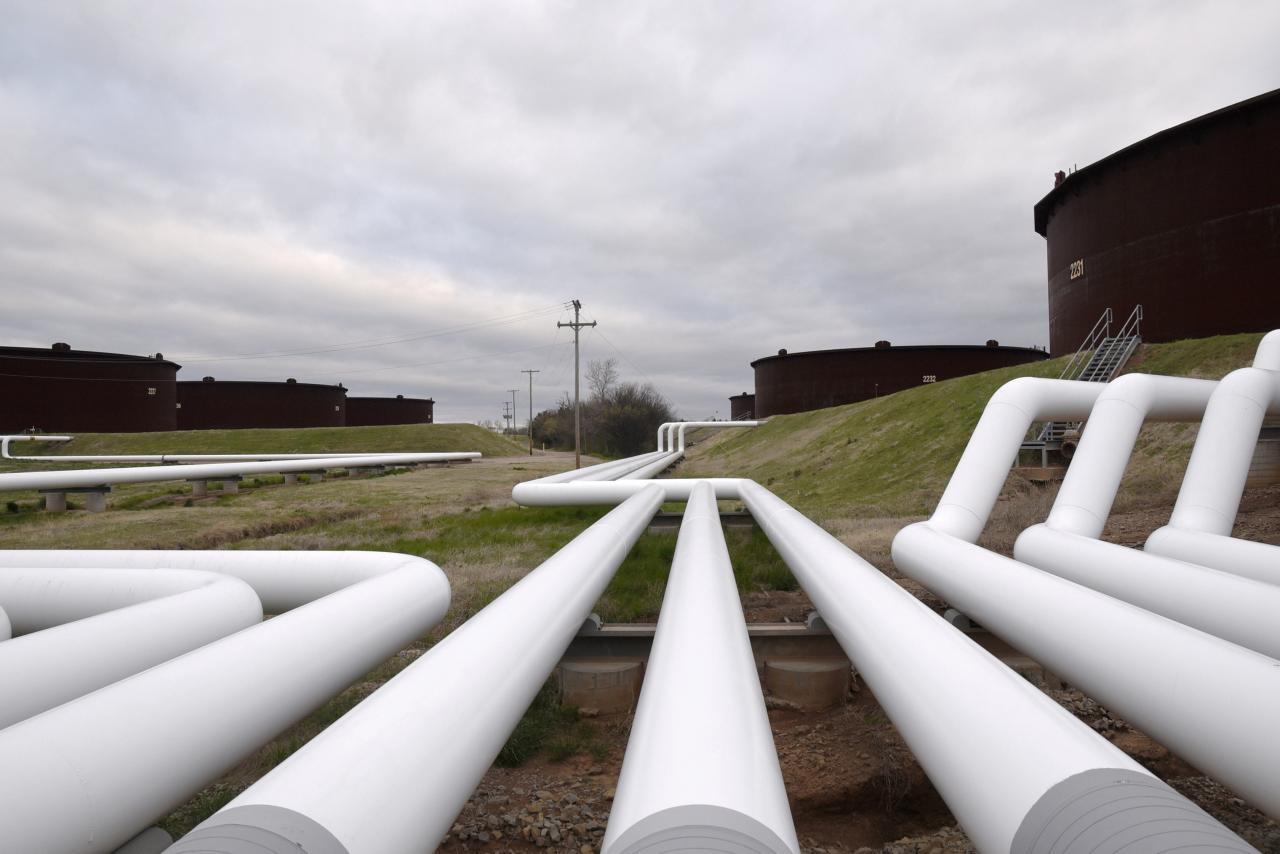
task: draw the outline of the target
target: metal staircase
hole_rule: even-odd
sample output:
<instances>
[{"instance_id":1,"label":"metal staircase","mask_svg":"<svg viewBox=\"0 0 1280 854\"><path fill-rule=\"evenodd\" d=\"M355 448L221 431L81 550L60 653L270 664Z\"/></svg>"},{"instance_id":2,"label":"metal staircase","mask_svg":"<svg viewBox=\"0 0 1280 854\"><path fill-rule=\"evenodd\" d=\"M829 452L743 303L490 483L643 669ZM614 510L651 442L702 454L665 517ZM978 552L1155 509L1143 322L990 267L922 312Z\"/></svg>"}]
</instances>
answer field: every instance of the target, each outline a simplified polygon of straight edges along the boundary
<instances>
[{"instance_id":1,"label":"metal staircase","mask_svg":"<svg viewBox=\"0 0 1280 854\"><path fill-rule=\"evenodd\" d=\"M1112 335L1113 312L1107 308L1059 375L1059 379L1089 382L1109 382L1127 362L1141 342L1140 323L1143 318L1143 306L1137 305L1117 333ZM1074 449L1073 437L1077 436L1082 422L1047 422L1035 439L1022 443L1022 450L1037 451L1041 454L1041 465L1047 468L1049 452L1057 451L1067 458Z\"/></svg>"}]
</instances>

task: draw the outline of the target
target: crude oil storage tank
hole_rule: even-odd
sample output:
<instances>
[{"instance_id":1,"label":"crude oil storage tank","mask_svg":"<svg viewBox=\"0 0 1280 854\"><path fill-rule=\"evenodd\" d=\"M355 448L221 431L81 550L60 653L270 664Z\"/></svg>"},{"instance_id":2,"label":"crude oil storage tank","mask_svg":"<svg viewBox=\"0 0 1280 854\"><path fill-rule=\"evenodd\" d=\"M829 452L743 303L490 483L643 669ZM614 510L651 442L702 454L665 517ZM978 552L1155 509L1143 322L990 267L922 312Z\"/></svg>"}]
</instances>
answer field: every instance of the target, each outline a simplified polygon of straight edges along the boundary
<instances>
[{"instance_id":1,"label":"crude oil storage tank","mask_svg":"<svg viewBox=\"0 0 1280 854\"><path fill-rule=\"evenodd\" d=\"M74 350L67 343L56 343L50 348L0 347L0 426L0 432L14 433L34 428L47 432L143 432L175 429L176 374L180 366L164 359L162 355L145 356Z\"/></svg>"},{"instance_id":2,"label":"crude oil storage tank","mask_svg":"<svg viewBox=\"0 0 1280 854\"><path fill-rule=\"evenodd\" d=\"M755 414L755 395L744 391L741 395L731 396L729 399L731 416L732 420L744 420L753 418Z\"/></svg>"},{"instance_id":3,"label":"crude oil storage tank","mask_svg":"<svg viewBox=\"0 0 1280 854\"><path fill-rule=\"evenodd\" d=\"M807 411L856 402L918 386L966 375L1046 359L1048 354L1040 349L1001 346L994 339L983 346L949 345L907 346L893 347L888 341L879 341L874 347L826 350L791 353L781 349L777 355L761 358L751 363L755 373L755 417L764 418L774 415Z\"/></svg>"},{"instance_id":4,"label":"crude oil storage tank","mask_svg":"<svg viewBox=\"0 0 1280 854\"><path fill-rule=\"evenodd\" d=\"M217 381L211 376L199 381L185 381L177 383L177 428L183 430L265 428L339 427L346 424L346 390L343 386L302 383L290 379L285 382L237 381Z\"/></svg>"},{"instance_id":5,"label":"crude oil storage tank","mask_svg":"<svg viewBox=\"0 0 1280 854\"><path fill-rule=\"evenodd\" d=\"M1034 207L1034 229L1047 240L1050 349L1054 355L1075 351L1104 310L1110 307L1117 318L1125 318L1138 303L1144 307L1143 340L1161 341L1272 329L1280 324L1280 90L1275 90L1156 133L1069 175L1058 173L1058 185Z\"/></svg>"},{"instance_id":6,"label":"crude oil storage tank","mask_svg":"<svg viewBox=\"0 0 1280 854\"><path fill-rule=\"evenodd\" d=\"M346 426L398 425L403 424L429 424L433 422L434 399L405 398L402 394L393 398L377 397L347 397Z\"/></svg>"}]
</instances>

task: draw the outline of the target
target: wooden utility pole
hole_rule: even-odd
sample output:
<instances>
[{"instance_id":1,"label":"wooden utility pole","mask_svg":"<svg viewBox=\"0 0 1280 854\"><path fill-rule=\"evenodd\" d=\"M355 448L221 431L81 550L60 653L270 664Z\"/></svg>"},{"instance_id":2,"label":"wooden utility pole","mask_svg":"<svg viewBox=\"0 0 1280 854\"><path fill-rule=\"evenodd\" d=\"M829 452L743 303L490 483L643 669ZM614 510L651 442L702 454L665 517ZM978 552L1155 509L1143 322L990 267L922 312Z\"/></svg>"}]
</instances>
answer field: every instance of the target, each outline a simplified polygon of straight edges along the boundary
<instances>
[{"instance_id":1,"label":"wooden utility pole","mask_svg":"<svg viewBox=\"0 0 1280 854\"><path fill-rule=\"evenodd\" d=\"M575 359L575 392L574 403L575 425L575 468L581 468L580 415L580 392L579 339L580 329L586 327L593 327L597 325L596 321L585 323L580 322L580 316L581 302L575 298L572 302L575 314L574 322L568 323L558 322L556 326L572 328L574 333Z\"/></svg>"},{"instance_id":2,"label":"wooden utility pole","mask_svg":"<svg viewBox=\"0 0 1280 854\"><path fill-rule=\"evenodd\" d=\"M516 395L519 389L512 389L507 391L512 395L511 406L511 433L513 436L517 425Z\"/></svg>"},{"instance_id":3,"label":"wooden utility pole","mask_svg":"<svg viewBox=\"0 0 1280 854\"><path fill-rule=\"evenodd\" d=\"M528 428L529 450L529 455L533 456L533 439L532 432L533 410L532 398L533 380L533 374L540 372L540 370L534 369L524 369L520 371L529 375L529 415Z\"/></svg>"}]
</instances>

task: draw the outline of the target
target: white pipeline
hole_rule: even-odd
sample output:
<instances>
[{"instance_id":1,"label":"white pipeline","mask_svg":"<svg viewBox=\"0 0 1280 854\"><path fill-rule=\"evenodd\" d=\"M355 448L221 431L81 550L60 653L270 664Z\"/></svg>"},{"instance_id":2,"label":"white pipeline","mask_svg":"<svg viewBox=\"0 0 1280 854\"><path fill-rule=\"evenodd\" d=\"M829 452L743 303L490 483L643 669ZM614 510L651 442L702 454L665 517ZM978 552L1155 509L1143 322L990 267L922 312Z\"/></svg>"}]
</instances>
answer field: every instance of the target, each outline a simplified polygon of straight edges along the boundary
<instances>
[{"instance_id":1,"label":"white pipeline","mask_svg":"<svg viewBox=\"0 0 1280 854\"><path fill-rule=\"evenodd\" d=\"M892 557L897 567L991 631L1091 696L1270 815L1280 815L1280 790L1274 770L1280 766L1280 739L1274 738L1275 710L1280 708L1280 662L1122 601L959 540L926 522L906 526L893 540Z\"/></svg>"},{"instance_id":2,"label":"white pipeline","mask_svg":"<svg viewBox=\"0 0 1280 854\"><path fill-rule=\"evenodd\" d=\"M0 492L28 490L55 490L119 484L181 480L212 479L231 476L315 471L319 469L367 467L377 465L392 466L480 458L479 452L449 452L444 453L392 454L365 456L236 463L220 463L150 467L134 467L57 471L0 473Z\"/></svg>"},{"instance_id":3,"label":"white pipeline","mask_svg":"<svg viewBox=\"0 0 1280 854\"><path fill-rule=\"evenodd\" d=\"M627 554L661 504L662 491L651 487L610 512L353 710L173 846L173 854L248 851L248 840L274 839L279 851L325 852L329 854L407 854L429 850L439 843Z\"/></svg>"},{"instance_id":4,"label":"white pipeline","mask_svg":"<svg viewBox=\"0 0 1280 854\"><path fill-rule=\"evenodd\" d=\"M687 501L695 484L702 482L708 483L714 488L717 499L730 500L739 498L739 487L744 479L738 478L674 479L647 480L631 479L614 481L548 484L532 481L517 484L512 491L513 500L524 506L551 506L616 505L652 485L660 487L665 501Z\"/></svg>"},{"instance_id":5,"label":"white pipeline","mask_svg":"<svg viewBox=\"0 0 1280 854\"><path fill-rule=\"evenodd\" d=\"M686 431L690 428L723 428L746 427L757 427L764 423L763 421L749 420L742 421L698 421L678 422L672 429L676 430L677 442L675 449L668 446L668 450L683 454L685 447Z\"/></svg>"},{"instance_id":6,"label":"white pipeline","mask_svg":"<svg viewBox=\"0 0 1280 854\"><path fill-rule=\"evenodd\" d=\"M603 854L634 854L656 850L709 850L758 854L799 854L798 845L713 490L705 482L694 487L682 519L673 562L603 846Z\"/></svg>"},{"instance_id":7,"label":"white pipeline","mask_svg":"<svg viewBox=\"0 0 1280 854\"><path fill-rule=\"evenodd\" d=\"M1100 775L1113 784L1123 780L1127 795L1155 796L1175 808L1191 827L1211 836L1230 835L1095 732L946 622L918 600L810 520L758 484L748 481L742 488L742 499L792 572L978 849L985 852L1041 850L1020 842L1040 836L1046 815L1068 814L1070 794ZM1123 830L1151 817L1131 813L1118 819ZM1250 850L1237 840L1225 850Z\"/></svg>"},{"instance_id":8,"label":"white pipeline","mask_svg":"<svg viewBox=\"0 0 1280 854\"><path fill-rule=\"evenodd\" d=\"M241 580L215 573L184 570L6 568L0 570L0 602L12 619L14 631L20 636L0 646L0 729L262 621L262 607L252 588Z\"/></svg>"},{"instance_id":9,"label":"white pipeline","mask_svg":"<svg viewBox=\"0 0 1280 854\"><path fill-rule=\"evenodd\" d=\"M111 852L276 734L428 630L444 615L449 599L447 580L434 563L396 554L399 565L335 593L1 730L0 740L0 820L6 850L50 854ZM340 781L360 789L354 778L334 774L326 782ZM363 553L347 552L347 560L358 565Z\"/></svg>"}]
</instances>

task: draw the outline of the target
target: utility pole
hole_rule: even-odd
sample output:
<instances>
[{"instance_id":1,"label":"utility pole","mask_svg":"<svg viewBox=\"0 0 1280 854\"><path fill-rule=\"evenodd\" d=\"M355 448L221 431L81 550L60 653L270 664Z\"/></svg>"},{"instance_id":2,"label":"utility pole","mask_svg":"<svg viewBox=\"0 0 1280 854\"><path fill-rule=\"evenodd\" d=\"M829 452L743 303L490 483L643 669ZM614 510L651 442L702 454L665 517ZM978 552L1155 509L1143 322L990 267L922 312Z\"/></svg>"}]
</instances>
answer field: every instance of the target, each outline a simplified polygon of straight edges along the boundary
<instances>
[{"instance_id":1,"label":"utility pole","mask_svg":"<svg viewBox=\"0 0 1280 854\"><path fill-rule=\"evenodd\" d=\"M585 323L580 322L580 316L581 302L575 298L572 302L575 314L574 321L570 323L558 322L556 326L573 328L574 335L575 357L575 394L574 398L575 428L575 468L581 468L580 415L580 395L579 340L580 329L586 327L593 327L597 325L596 321Z\"/></svg>"},{"instance_id":2,"label":"utility pole","mask_svg":"<svg viewBox=\"0 0 1280 854\"><path fill-rule=\"evenodd\" d=\"M510 417L511 415L508 402L504 400L503 403L504 408L503 419L506 424L506 428L504 432L509 432L510 428Z\"/></svg>"},{"instance_id":3,"label":"utility pole","mask_svg":"<svg viewBox=\"0 0 1280 854\"><path fill-rule=\"evenodd\" d=\"M511 432L513 435L517 426L516 403L516 395L519 389L512 389L507 391L512 395L511 404Z\"/></svg>"},{"instance_id":4,"label":"utility pole","mask_svg":"<svg viewBox=\"0 0 1280 854\"><path fill-rule=\"evenodd\" d=\"M528 423L529 455L533 456L533 440L532 431L533 409L532 399L533 379L533 374L540 372L540 370L532 369L525 369L520 371L529 375L529 419Z\"/></svg>"}]
</instances>

